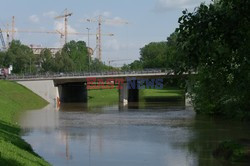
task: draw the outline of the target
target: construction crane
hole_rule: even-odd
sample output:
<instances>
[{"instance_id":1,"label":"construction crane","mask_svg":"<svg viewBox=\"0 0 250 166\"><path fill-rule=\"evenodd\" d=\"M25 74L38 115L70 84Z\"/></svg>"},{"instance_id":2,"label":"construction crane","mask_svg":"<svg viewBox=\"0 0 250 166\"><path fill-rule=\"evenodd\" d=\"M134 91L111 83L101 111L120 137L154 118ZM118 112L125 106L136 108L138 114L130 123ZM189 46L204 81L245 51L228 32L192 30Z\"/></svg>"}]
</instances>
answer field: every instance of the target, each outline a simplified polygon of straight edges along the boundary
<instances>
[{"instance_id":1,"label":"construction crane","mask_svg":"<svg viewBox=\"0 0 250 166\"><path fill-rule=\"evenodd\" d=\"M36 30L13 30L11 31L12 35L12 40L14 40L13 35L13 34L18 33L39 33L54 34L60 34L62 39L62 35L63 36L65 35L61 32L57 30L55 31L50 31ZM9 32L10 32L8 28L6 29L8 30L3 30L1 31L7 33L7 42L9 46Z\"/></svg>"},{"instance_id":2,"label":"construction crane","mask_svg":"<svg viewBox=\"0 0 250 166\"><path fill-rule=\"evenodd\" d=\"M67 27L68 29L68 18L70 15L71 17L73 13L68 13L67 9L65 9L64 12L64 14L56 17L54 18L57 19L64 18L64 30L65 44L67 43L67 38L68 32Z\"/></svg>"},{"instance_id":3,"label":"construction crane","mask_svg":"<svg viewBox=\"0 0 250 166\"><path fill-rule=\"evenodd\" d=\"M4 40L1 28L0 29L0 38L3 48L4 51L6 49L6 45Z\"/></svg>"},{"instance_id":4,"label":"construction crane","mask_svg":"<svg viewBox=\"0 0 250 166\"><path fill-rule=\"evenodd\" d=\"M11 35L12 39L13 40L14 40L15 32L15 16L12 16L12 30L11 28L12 35L11 33L12 37Z\"/></svg>"},{"instance_id":5,"label":"construction crane","mask_svg":"<svg viewBox=\"0 0 250 166\"><path fill-rule=\"evenodd\" d=\"M55 35L59 34L61 39L66 35L62 32L58 30L52 31L35 30L26 30L18 29L20 30L15 30L12 32L17 33L38 33L53 34L57 34ZM68 32L68 35L78 35L82 36L81 35L85 36L89 35L90 36L97 36L97 34L95 33L89 33L73 32ZM7 29L8 30L3 30L1 31L7 33L7 41L9 41L9 32L11 32ZM114 34L110 33L106 33L101 35L105 36L114 36ZM94 48L93 52L95 51L97 47L95 48ZM61 45L63 45L62 43Z\"/></svg>"},{"instance_id":6,"label":"construction crane","mask_svg":"<svg viewBox=\"0 0 250 166\"><path fill-rule=\"evenodd\" d=\"M119 20L103 19L101 14L100 16L99 14L98 18L88 19L85 21L90 22L96 22L98 23L97 38L97 53L96 51L98 59L100 62L102 58L102 32L101 34L102 28L102 23L106 23L119 24L128 24L128 22L127 21Z\"/></svg>"},{"instance_id":7,"label":"construction crane","mask_svg":"<svg viewBox=\"0 0 250 166\"><path fill-rule=\"evenodd\" d=\"M66 31L62 32L58 30L53 31L35 30L19 30L21 29L16 30L15 27L15 18L13 15L12 20L11 30L9 28L9 24L7 24L7 29L1 31L7 33L7 44L9 45L10 36L9 33L11 32L11 39L14 40L15 33L38 33L55 34L59 34L61 39L64 37L65 37L64 42L65 44L67 41L67 36L70 35L75 35L92 36L96 36L97 44L98 42L98 38L99 34L94 33L90 33L72 32L68 32L67 29L67 17L72 15L72 13L68 13L67 9L66 8L65 13L63 16L59 16L55 18L60 18L64 17L65 19L65 30ZM100 35L107 36L114 36L114 34L110 33L105 33L107 34L102 34ZM97 47L93 50L95 51L98 46L95 46ZM6 49L8 47L7 45Z\"/></svg>"}]
</instances>

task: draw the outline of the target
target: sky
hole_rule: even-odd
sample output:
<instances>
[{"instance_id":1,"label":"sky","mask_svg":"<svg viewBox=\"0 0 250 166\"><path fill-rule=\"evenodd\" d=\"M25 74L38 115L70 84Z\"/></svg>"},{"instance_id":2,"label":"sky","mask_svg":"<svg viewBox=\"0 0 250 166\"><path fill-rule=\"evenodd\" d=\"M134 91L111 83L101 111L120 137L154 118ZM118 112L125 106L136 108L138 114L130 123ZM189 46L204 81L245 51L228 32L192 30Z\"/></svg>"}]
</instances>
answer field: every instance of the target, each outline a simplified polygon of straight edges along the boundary
<instances>
[{"instance_id":1,"label":"sky","mask_svg":"<svg viewBox=\"0 0 250 166\"><path fill-rule=\"evenodd\" d=\"M166 41L167 37L178 27L178 18L181 16L184 9L191 11L202 2L209 3L211 0L21 0L0 0L1 4L0 25L0 29L7 29L7 24L11 25L11 17L15 15L15 30L30 30L53 31L58 30L64 32L64 24L63 19L53 19L57 16L62 15L65 9L73 13L68 22L69 23L68 28L69 32L75 32L88 33L87 27L92 34L97 32L97 22L88 23L86 19L94 19L101 14L104 20L113 20L113 23L102 23L102 33L110 34L114 34L114 36L102 36L102 59L107 65L110 60L118 60L111 63L112 66L122 66L140 58L140 49L151 42ZM34 33L20 33L15 34L15 39L20 40L23 44L30 45L38 45L44 47L60 47L63 42L58 34ZM87 43L88 39L88 35L69 35L67 40L82 40ZM90 47L94 49L96 48L96 37L90 34ZM128 21L128 24L122 24L118 22Z\"/></svg>"}]
</instances>

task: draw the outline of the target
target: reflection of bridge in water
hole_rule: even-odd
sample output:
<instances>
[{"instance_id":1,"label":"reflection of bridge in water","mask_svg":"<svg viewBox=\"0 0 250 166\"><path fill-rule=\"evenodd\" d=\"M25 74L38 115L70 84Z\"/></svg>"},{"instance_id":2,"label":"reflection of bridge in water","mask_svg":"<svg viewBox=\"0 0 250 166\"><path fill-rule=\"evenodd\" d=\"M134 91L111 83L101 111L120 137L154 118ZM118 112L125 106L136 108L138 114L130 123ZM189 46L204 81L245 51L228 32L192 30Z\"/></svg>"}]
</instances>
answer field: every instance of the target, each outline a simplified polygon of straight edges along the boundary
<instances>
[{"instance_id":1,"label":"reflection of bridge in water","mask_svg":"<svg viewBox=\"0 0 250 166\"><path fill-rule=\"evenodd\" d=\"M124 81L118 82L114 81L111 83L119 85L119 101L125 105L129 102L139 102L139 89L137 84L137 80L144 79L150 79L152 80L160 78L163 79L178 77L186 77L191 74L185 73L181 75L177 75L171 71L152 70L150 71L140 71L118 72L113 72L91 73L68 73L66 74L62 73L58 74L36 75L9 76L9 80L17 81L21 83L29 88L28 82L32 84L38 81L53 81L53 86L56 87L57 98L59 98L62 103L68 103L87 102L87 85L90 79L94 78L97 80L107 80L107 79L111 80L120 79ZM136 88L129 88L127 80L132 79L136 82ZM36 88L35 90L31 88L31 90L36 91Z\"/></svg>"}]
</instances>

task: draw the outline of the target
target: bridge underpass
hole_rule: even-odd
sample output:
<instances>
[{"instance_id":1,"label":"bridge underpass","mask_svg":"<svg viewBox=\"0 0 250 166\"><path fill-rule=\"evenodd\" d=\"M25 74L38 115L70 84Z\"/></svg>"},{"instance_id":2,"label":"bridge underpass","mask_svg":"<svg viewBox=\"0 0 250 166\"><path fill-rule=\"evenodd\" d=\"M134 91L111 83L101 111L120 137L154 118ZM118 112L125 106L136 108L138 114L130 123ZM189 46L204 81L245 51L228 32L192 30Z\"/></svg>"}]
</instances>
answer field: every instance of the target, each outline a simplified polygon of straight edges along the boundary
<instances>
[{"instance_id":1,"label":"bridge underpass","mask_svg":"<svg viewBox=\"0 0 250 166\"><path fill-rule=\"evenodd\" d=\"M87 103L88 99L88 91L87 86L88 82L71 82L69 83L58 84L54 85L57 86L58 96L57 96L60 100L61 103ZM137 87L134 89L129 88L127 81L121 84L116 84L114 81L114 88L118 90L119 92L119 102L125 105L129 103L130 102L138 102L139 100L139 90ZM137 84L137 81L134 83Z\"/></svg>"}]
</instances>

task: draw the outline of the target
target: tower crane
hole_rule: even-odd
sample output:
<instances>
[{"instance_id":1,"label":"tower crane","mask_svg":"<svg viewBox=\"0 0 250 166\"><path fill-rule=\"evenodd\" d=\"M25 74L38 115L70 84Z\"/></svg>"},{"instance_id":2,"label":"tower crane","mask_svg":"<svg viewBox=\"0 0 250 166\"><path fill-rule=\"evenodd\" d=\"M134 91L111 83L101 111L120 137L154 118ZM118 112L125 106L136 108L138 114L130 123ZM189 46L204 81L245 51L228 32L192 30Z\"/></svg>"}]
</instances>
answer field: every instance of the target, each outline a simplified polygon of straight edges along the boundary
<instances>
[{"instance_id":1,"label":"tower crane","mask_svg":"<svg viewBox=\"0 0 250 166\"><path fill-rule=\"evenodd\" d=\"M66 18L64 19L65 23L65 27L64 32L62 32L58 30L52 31L36 30L20 29L16 30L15 27L15 18L13 15L12 20L11 30L9 30L9 26L7 23L7 29L1 31L7 33L7 42L9 45L9 37L10 37L9 33L11 32L11 39L14 40L15 33L19 32L20 33L38 33L55 34L59 34L61 38L65 37L64 42L65 44L67 41L67 36L70 35L81 35L85 36L89 35L92 36L96 36L97 43L99 43L98 40L99 39L98 36L100 36L100 34L92 33L88 33L74 32L68 32L67 29L68 21L67 17L71 16L72 14L73 13L68 13L67 9L65 9L64 14L65 15L54 17L57 19L62 18ZM110 33L104 33L106 34L101 34L101 35L105 36L114 36L114 34ZM95 49L94 49L95 51L97 47L98 49L98 44ZM6 49L8 47L7 45Z\"/></svg>"},{"instance_id":2,"label":"tower crane","mask_svg":"<svg viewBox=\"0 0 250 166\"><path fill-rule=\"evenodd\" d=\"M102 28L102 23L107 23L122 24L128 24L128 22L127 21L119 20L103 19L102 15L99 15L98 18L87 19L86 21L89 22L97 22L98 24L97 39L97 53L96 51L98 59L100 62L102 58L102 32L101 34Z\"/></svg>"},{"instance_id":3,"label":"tower crane","mask_svg":"<svg viewBox=\"0 0 250 166\"><path fill-rule=\"evenodd\" d=\"M54 34L59 34L61 38L65 36L65 33L62 32L58 30L52 31L35 30L33 30L30 29L29 31L28 29L24 30L20 29L21 30L15 30L12 32L17 33L39 33ZM85 36L89 35L93 36L97 36L98 35L94 33L90 33L74 32L69 32L66 34L71 35L80 35ZM101 35L105 36L114 36L114 34L110 33L106 33ZM8 36L9 31L8 29L6 30L2 30L2 32L6 32Z\"/></svg>"},{"instance_id":4,"label":"tower crane","mask_svg":"<svg viewBox=\"0 0 250 166\"><path fill-rule=\"evenodd\" d=\"M12 39L13 40L14 40L15 32L15 16L12 16L12 28L11 33L12 31L12 37L11 35Z\"/></svg>"},{"instance_id":5,"label":"tower crane","mask_svg":"<svg viewBox=\"0 0 250 166\"><path fill-rule=\"evenodd\" d=\"M56 17L54 18L57 19L64 18L64 32L65 30L64 34L65 40L65 45L67 42L67 38L68 32L67 27L68 29L68 18L70 15L71 17L73 13L68 13L67 7L64 11L64 14Z\"/></svg>"}]
</instances>

